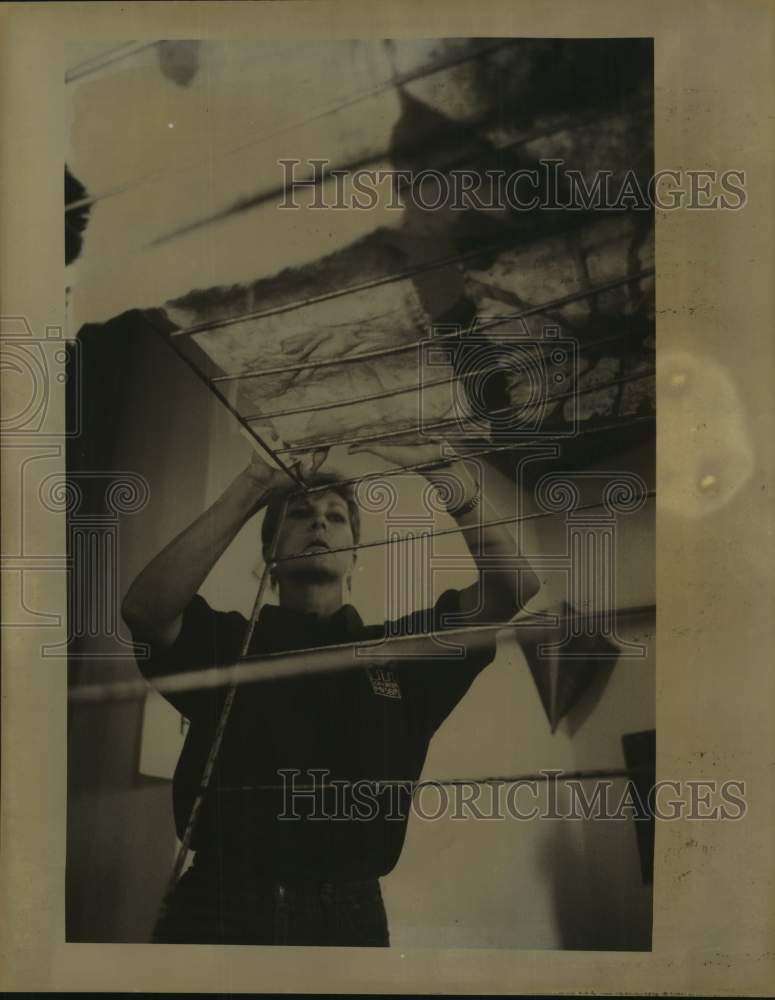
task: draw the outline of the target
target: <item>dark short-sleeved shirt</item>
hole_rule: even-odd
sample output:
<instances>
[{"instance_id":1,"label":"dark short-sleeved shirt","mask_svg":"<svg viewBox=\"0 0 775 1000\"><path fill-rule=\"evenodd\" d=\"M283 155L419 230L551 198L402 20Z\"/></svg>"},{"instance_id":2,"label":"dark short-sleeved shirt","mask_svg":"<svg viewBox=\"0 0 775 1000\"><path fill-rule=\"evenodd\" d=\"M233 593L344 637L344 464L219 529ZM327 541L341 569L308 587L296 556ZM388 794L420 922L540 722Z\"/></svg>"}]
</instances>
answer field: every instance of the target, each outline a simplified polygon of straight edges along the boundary
<instances>
[{"instance_id":1,"label":"dark short-sleeved shirt","mask_svg":"<svg viewBox=\"0 0 775 1000\"><path fill-rule=\"evenodd\" d=\"M366 879L386 875L396 864L404 842L412 795L411 783L419 778L432 736L495 654L495 633L488 633L486 641L467 645L463 656L363 660L349 645L341 654L356 666L335 671L239 685L191 846L205 857L218 856L225 866L238 857L273 878ZM364 625L355 607L346 604L326 620L271 604L261 609L247 655L371 640L387 635L426 633L460 626L460 590L445 590L434 606L380 625ZM185 610L181 630L174 644L137 663L147 678L237 662L249 623L241 613L216 611L197 593ZM178 835L183 836L221 713L225 687L164 695L191 722L173 780L173 804Z\"/></svg>"}]
</instances>

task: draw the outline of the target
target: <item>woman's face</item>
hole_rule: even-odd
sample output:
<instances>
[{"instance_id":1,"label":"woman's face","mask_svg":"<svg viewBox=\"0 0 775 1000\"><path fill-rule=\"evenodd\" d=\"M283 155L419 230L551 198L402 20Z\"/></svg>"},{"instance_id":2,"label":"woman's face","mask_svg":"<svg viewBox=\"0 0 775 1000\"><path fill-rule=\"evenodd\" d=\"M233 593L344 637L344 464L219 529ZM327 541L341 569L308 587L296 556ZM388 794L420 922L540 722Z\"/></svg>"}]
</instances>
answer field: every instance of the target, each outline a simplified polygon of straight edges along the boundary
<instances>
[{"instance_id":1,"label":"woman's face","mask_svg":"<svg viewBox=\"0 0 775 1000\"><path fill-rule=\"evenodd\" d=\"M354 551L331 552L327 550L353 545L354 541L347 501L334 491L321 491L290 498L275 555L276 559L305 552L308 556L279 564L274 571L279 579L302 580L320 582L340 580L350 572L356 559Z\"/></svg>"}]
</instances>

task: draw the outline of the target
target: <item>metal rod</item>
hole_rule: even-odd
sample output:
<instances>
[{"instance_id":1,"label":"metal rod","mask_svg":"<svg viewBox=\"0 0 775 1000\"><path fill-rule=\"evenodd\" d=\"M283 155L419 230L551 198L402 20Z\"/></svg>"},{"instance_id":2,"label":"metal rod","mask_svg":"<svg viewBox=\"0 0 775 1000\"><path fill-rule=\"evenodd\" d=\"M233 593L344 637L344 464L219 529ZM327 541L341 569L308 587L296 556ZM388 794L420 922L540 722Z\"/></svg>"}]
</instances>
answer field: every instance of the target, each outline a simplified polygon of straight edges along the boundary
<instances>
[{"instance_id":1,"label":"metal rod","mask_svg":"<svg viewBox=\"0 0 775 1000\"><path fill-rule=\"evenodd\" d=\"M135 48L124 52L118 53L112 58L108 58L97 65L85 68L80 72L78 67L68 73L65 73L65 83L71 83L83 78L124 59L137 54L146 49L155 46L159 44L158 40L152 42L142 43ZM88 200L89 205L99 199L93 198Z\"/></svg>"},{"instance_id":2,"label":"metal rod","mask_svg":"<svg viewBox=\"0 0 775 1000\"><path fill-rule=\"evenodd\" d=\"M460 338L460 331L453 332L394 346L342 357L287 365L216 376L211 382L223 382L263 377L276 374L321 368L349 363L366 361L375 358L408 352L429 343L436 344L455 338ZM524 318L582 300L621 286L653 275L655 268L649 267L585 290L569 294L514 313L478 324L474 327L475 333L511 322L516 322Z\"/></svg>"},{"instance_id":3,"label":"metal rod","mask_svg":"<svg viewBox=\"0 0 775 1000\"><path fill-rule=\"evenodd\" d=\"M525 521L537 520L551 516L555 516L556 512L552 511L539 511L517 516L511 516L482 522L469 526L478 530L508 524L516 524ZM352 551L392 544L418 541L417 537L392 537L375 541L328 549L329 553ZM423 532L422 537L431 538L459 533L462 529L459 525L452 528ZM309 553L299 553L282 557L276 560L277 563L312 557ZM573 511L580 511L600 508L605 505L599 502L588 503L575 506ZM638 498L651 499L656 496L656 490L648 490L638 494ZM324 488L331 489L330 485Z\"/></svg>"},{"instance_id":4,"label":"metal rod","mask_svg":"<svg viewBox=\"0 0 775 1000\"><path fill-rule=\"evenodd\" d=\"M653 377L655 372L651 371L641 374L624 376L601 384L550 396L545 399L496 409L485 415L457 416L423 425L421 433L457 424L472 423L478 421L487 422L498 415L515 414L524 410L552 406L558 401L604 390L634 381L638 381ZM296 445L277 449L277 454L288 454L303 453L320 448L324 448L347 444L374 441L420 433L417 427L409 427L352 437L327 439L311 444ZM346 401L336 405L347 405Z\"/></svg>"},{"instance_id":5,"label":"metal rod","mask_svg":"<svg viewBox=\"0 0 775 1000\"><path fill-rule=\"evenodd\" d=\"M356 93L333 107L319 110L303 120L291 124L268 134L231 148L228 152L232 153L251 145L255 145L340 112L388 91L402 87L417 80L427 78L445 70L495 53L505 48L514 47L520 43L520 39L510 38L491 46L441 60L431 66L426 65L402 74L392 74L389 79Z\"/></svg>"},{"instance_id":6,"label":"metal rod","mask_svg":"<svg viewBox=\"0 0 775 1000\"><path fill-rule=\"evenodd\" d=\"M365 779L366 784L374 788L389 788L396 787L410 789L413 795L416 790L426 786L440 787L479 784L520 784L543 781L594 780L605 778L627 778L634 774L651 774L651 769L647 767L599 769L585 769L573 771L563 771L559 769L547 769L541 772L531 774L458 778L422 779ZM258 785L218 785L222 791L288 791L287 786L280 784L262 784ZM321 781L310 784L293 782L293 791L324 791L328 789L340 790L342 781L325 782Z\"/></svg>"},{"instance_id":7,"label":"metal rod","mask_svg":"<svg viewBox=\"0 0 775 1000\"><path fill-rule=\"evenodd\" d=\"M207 226L222 222L238 214L261 207L287 193L285 185L279 185L240 199L224 208L156 238L146 244L146 248L158 246ZM316 189L333 176L357 171L367 166L380 163L389 158L394 160L399 156L407 157L426 151L427 137L390 149L364 153L360 157L338 165L328 172L322 169L310 181ZM539 131L535 129L523 137L508 144L501 149L493 145L493 154L499 154L529 143L541 136L552 135L578 125L578 118ZM484 115L468 124L469 129L478 133L493 124L500 124L497 111ZM454 158L442 166L445 170L453 168L456 162L474 162L481 157L472 152L464 157ZM643 109L630 109L630 115Z\"/></svg>"},{"instance_id":8,"label":"metal rod","mask_svg":"<svg viewBox=\"0 0 775 1000\"><path fill-rule=\"evenodd\" d=\"M578 113L548 128L534 128L517 139L492 148L491 153L499 157L541 138L599 123L612 115L601 115L598 109L584 114ZM468 164L482 158L483 153L478 155L469 152L437 164L436 170L449 171L462 164ZM628 109L627 114L632 117L644 113L649 114L652 109L651 103L635 104ZM398 191L410 182L399 175L396 179Z\"/></svg>"},{"instance_id":9,"label":"metal rod","mask_svg":"<svg viewBox=\"0 0 775 1000\"><path fill-rule=\"evenodd\" d=\"M72 67L65 72L65 80L67 83L68 77L93 64L102 61L118 52L131 47L138 43L134 40L111 46L95 54Z\"/></svg>"},{"instance_id":10,"label":"metal rod","mask_svg":"<svg viewBox=\"0 0 775 1000\"><path fill-rule=\"evenodd\" d=\"M206 793L209 785L237 692L237 684L236 680L229 685L205 765L199 787L190 812L180 847L177 853L157 919L161 918L184 867L190 850L191 844ZM287 496L283 501L277 526L273 536L268 560L263 570L250 618L241 643L239 659L243 660L247 653L254 633L269 575L269 567L276 551L288 504Z\"/></svg>"},{"instance_id":11,"label":"metal rod","mask_svg":"<svg viewBox=\"0 0 775 1000\"><path fill-rule=\"evenodd\" d=\"M475 258L493 252L502 247L512 246L513 240L513 233L507 238L479 249L435 259L406 269L354 284L272 307L220 320L214 323L207 321L172 332L172 337L185 336L201 332L207 332L248 321L261 319L310 306L341 297L372 289L410 278L418 274Z\"/></svg>"},{"instance_id":12,"label":"metal rod","mask_svg":"<svg viewBox=\"0 0 775 1000\"><path fill-rule=\"evenodd\" d=\"M324 118L338 113L388 90L405 85L475 59L490 55L504 48L518 45L521 40L512 38L491 47L441 61L433 66L425 66L388 80L355 94L333 107L321 109L308 117L267 133L254 134L248 142L242 141L225 149L217 155L216 160L223 159L250 146L260 145L288 132L306 126ZM213 158L209 158L173 169L155 171L148 175L127 183L124 188L133 188L156 176L173 177L205 165L210 166ZM114 189L82 200L77 207L84 207L95 203L118 192Z\"/></svg>"},{"instance_id":13,"label":"metal rod","mask_svg":"<svg viewBox=\"0 0 775 1000\"><path fill-rule=\"evenodd\" d=\"M526 441L512 442L505 445L493 446L459 455L459 460L481 457L504 451L508 451L556 440L565 440L572 436L565 434L547 435ZM353 484L362 480L399 475L407 471L418 471L435 466L449 465L456 458L449 458L437 463L418 463L365 474L337 481L338 486ZM598 433L647 422L654 423L654 415L644 415L620 420L607 425L584 428L576 432L573 438L586 434ZM323 490L330 490L330 485L325 485L305 487L304 493L310 494Z\"/></svg>"},{"instance_id":14,"label":"metal rod","mask_svg":"<svg viewBox=\"0 0 775 1000\"><path fill-rule=\"evenodd\" d=\"M319 410L332 410L342 406L353 406L359 403L369 403L374 399L385 399L424 389L432 389L440 385L449 385L463 377L469 378L473 375L483 375L495 370L490 366L482 368L475 368L468 372L464 372L462 376L458 373L421 384L415 382L410 385L402 385L395 389L387 389L362 396L353 396L348 399L336 399L323 403L317 403L307 406L295 406L285 410L270 410L266 412L246 414L245 420L267 420L277 417L289 417L301 413L315 413ZM602 337L598 340L591 340L584 343L583 350L588 351L606 344L618 343L627 337L619 334L609 337ZM553 344L540 341L530 341L530 346L541 349L553 347ZM524 364L509 368L510 372L526 370L532 365ZM426 340L425 344L434 342Z\"/></svg>"},{"instance_id":15,"label":"metal rod","mask_svg":"<svg viewBox=\"0 0 775 1000\"><path fill-rule=\"evenodd\" d=\"M263 653L245 658L234 664L158 676L150 683L143 679L135 681L114 681L101 684L91 684L72 689L69 693L70 702L76 704L96 704L106 701L142 699L146 697L150 686L162 693L178 693L195 690L212 690L242 683L250 683L363 668L376 660L413 658L413 669L422 669L424 658L432 663L434 653L439 654L437 639L446 640L446 646L462 640L475 646L488 642L499 632L509 631L519 643L519 638L540 639L564 623L583 623L593 615L620 620L636 617L653 617L657 606L649 604L630 608L608 609L591 609L584 614L554 615L554 622L536 621L513 622L445 629L435 632L396 636L270 653ZM353 652L357 647L361 652L346 660L342 660L342 652ZM380 655L370 657L368 650L372 648Z\"/></svg>"},{"instance_id":16,"label":"metal rod","mask_svg":"<svg viewBox=\"0 0 775 1000\"><path fill-rule=\"evenodd\" d=\"M153 323L150 317L146 316L149 325L189 367L200 380L208 387L227 409L267 454L289 477L296 484L304 488L303 480L289 467L284 463L270 446L266 444L262 438L245 420L239 412L198 366L182 352L177 349L171 339Z\"/></svg>"},{"instance_id":17,"label":"metal rod","mask_svg":"<svg viewBox=\"0 0 775 1000\"><path fill-rule=\"evenodd\" d=\"M204 227L217 224L277 200L281 196L287 194L287 187L284 183L238 199L225 207L207 216L203 216L155 238L147 243L143 249L153 248L190 234ZM388 149L365 151L355 158L327 170L323 168L310 179L314 187L318 188L332 177L360 170L367 166L384 162L387 158L410 157L426 151L428 142L427 135ZM492 109L475 120L466 123L470 130L482 129L499 121L497 110ZM547 130L550 135L561 130L555 127ZM531 142L535 136L529 136L524 142Z\"/></svg>"},{"instance_id":18,"label":"metal rod","mask_svg":"<svg viewBox=\"0 0 775 1000\"><path fill-rule=\"evenodd\" d=\"M257 421L309 412L314 412L353 405L412 392L420 391L440 385L452 383L460 377L457 373L436 380L425 382L421 387L418 383L351 398L344 400L336 400L310 405L247 415L243 418L247 421ZM467 372L467 376L492 372L492 367L488 366Z\"/></svg>"},{"instance_id":19,"label":"metal rod","mask_svg":"<svg viewBox=\"0 0 775 1000\"><path fill-rule=\"evenodd\" d=\"M498 239L472 250L460 252L412 266L398 271L315 295L302 298L278 305L245 313L215 321L206 321L172 332L171 336L176 337L211 331L253 320L263 319L323 302L405 280L428 271L442 268L457 263L461 263L513 247L516 234L510 233Z\"/></svg>"},{"instance_id":20,"label":"metal rod","mask_svg":"<svg viewBox=\"0 0 775 1000\"><path fill-rule=\"evenodd\" d=\"M312 413L321 410L331 410L341 406L353 406L358 403L369 403L373 399L387 399L391 396L399 396L405 393L415 392L419 389L428 389L458 381L462 376L456 373L430 382L426 382L421 386L417 383L401 386L396 389L388 389L363 396L356 396L349 399L337 399L324 403L317 403L311 406L298 406L285 410L270 410L265 413L252 413L246 416L244 420L267 420L277 417L289 417L299 413ZM582 348L587 351L610 344L618 343L627 338L620 333L610 337L603 337L585 342ZM463 374L468 379L473 375L481 375L494 370L491 366L486 368L476 368ZM539 341L530 341L530 347L549 348L552 344ZM531 367L526 364L509 369L512 372ZM425 344L434 342L425 340Z\"/></svg>"}]
</instances>

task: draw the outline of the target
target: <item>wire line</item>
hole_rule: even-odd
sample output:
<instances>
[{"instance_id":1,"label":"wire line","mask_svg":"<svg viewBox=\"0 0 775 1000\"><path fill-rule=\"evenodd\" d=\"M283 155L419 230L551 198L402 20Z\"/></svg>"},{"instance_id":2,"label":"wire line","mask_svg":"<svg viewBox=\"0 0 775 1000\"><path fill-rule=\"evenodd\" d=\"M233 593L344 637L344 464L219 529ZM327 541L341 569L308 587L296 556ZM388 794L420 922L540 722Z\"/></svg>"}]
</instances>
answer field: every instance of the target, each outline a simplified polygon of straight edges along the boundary
<instances>
[{"instance_id":1,"label":"wire line","mask_svg":"<svg viewBox=\"0 0 775 1000\"><path fill-rule=\"evenodd\" d=\"M452 658L455 641L464 642L466 651L492 641L498 632L509 631L516 640L545 637L563 623L579 625L593 619L652 617L655 611L654 604L621 609L591 609L584 614L552 615L553 621L535 616L520 621L442 629L438 631L376 638L275 652L264 652L244 657L235 663L156 676L151 683L144 679L84 685L69 691L69 701L74 704L97 704L107 701L144 699L151 686L162 694L178 694L189 691L212 690L242 684L271 681L358 669L386 660L412 659L413 669L420 669L424 660L438 660L440 647L448 646L444 659Z\"/></svg>"},{"instance_id":2,"label":"wire line","mask_svg":"<svg viewBox=\"0 0 775 1000\"><path fill-rule=\"evenodd\" d=\"M429 343L434 345L456 338L460 339L460 330L450 333L401 344L337 358L323 359L307 362L215 376L211 381L218 383L264 377L269 375L315 369L356 362L408 352ZM495 318L477 324L473 329L474 333L496 327L511 322L516 322L524 318L594 296L643 278L653 276L655 270L652 266L581 291L572 293L523 309L518 312Z\"/></svg>"},{"instance_id":3,"label":"wire line","mask_svg":"<svg viewBox=\"0 0 775 1000\"><path fill-rule=\"evenodd\" d=\"M486 456L503 451L512 451L529 447L549 441L566 440L573 440L582 435L603 433L612 430L619 430L624 427L645 423L655 423L654 415L642 415L629 418L617 420L609 424L584 428L573 433L568 432L542 436L524 441L512 441L508 444L488 447L459 455L458 458L463 459ZM387 470L361 474L359 476L338 480L338 485L348 485L364 480L399 475L407 471L416 471L437 466L441 467L456 459L452 458L436 463L419 463L393 467ZM320 486L308 486L304 492L309 494L322 490L329 490L330 486L322 485Z\"/></svg>"},{"instance_id":4,"label":"wire line","mask_svg":"<svg viewBox=\"0 0 775 1000\"><path fill-rule=\"evenodd\" d=\"M85 68L79 73L80 67L75 67L75 69L65 73L65 83L71 83L83 78L124 59L137 54L147 49L155 46L159 44L158 40L146 43L140 43L136 48L124 52L118 53L111 58L107 58L102 62L95 66L90 66ZM102 195L98 198L84 199L81 201L86 204L91 204L107 195ZM72 211L75 207L82 207L80 202L78 205L74 205L68 206L68 210Z\"/></svg>"},{"instance_id":5,"label":"wire line","mask_svg":"<svg viewBox=\"0 0 775 1000\"><path fill-rule=\"evenodd\" d=\"M654 377L654 370L648 372L625 376L581 389L575 389L532 402L519 403L490 411L485 415L459 415L423 425L421 429L413 426L353 437L325 439L313 443L286 447L276 449L276 454L287 454L304 453L314 450L347 444L372 441L428 432L440 428L479 421L486 422L500 415L512 414L517 415L525 410L547 407L551 407L558 401L604 390L631 382ZM424 387L416 386L411 390L401 391L419 391ZM332 405L348 405L348 401ZM315 410L315 406L308 409Z\"/></svg>"},{"instance_id":6,"label":"wire line","mask_svg":"<svg viewBox=\"0 0 775 1000\"><path fill-rule=\"evenodd\" d=\"M410 787L413 793L419 788L427 786L444 787L491 784L513 784L536 783L542 781L597 780L604 778L628 778L635 774L648 774L653 773L650 767L631 767L633 768L593 769L583 769L572 771L563 771L559 769L547 769L541 772L518 775L416 779L357 779L346 784L358 784L362 781L367 785L373 787ZM287 785L277 784L263 784L259 785L219 786L222 791L288 791ZM311 784L293 783L291 792L326 790L330 788L336 790L341 789L341 781L315 782Z\"/></svg>"},{"instance_id":7,"label":"wire line","mask_svg":"<svg viewBox=\"0 0 775 1000\"><path fill-rule=\"evenodd\" d=\"M307 117L268 132L256 133L247 141L241 141L226 148L217 155L216 159L222 159L251 146L261 145L290 131L298 129L340 112L387 91L416 81L473 60L487 56L505 48L517 46L522 40L511 38L488 48L467 53L441 61L433 66L426 65L395 78L390 79L355 94L328 108L323 108ZM126 182L120 189L116 188L93 195L69 206L66 212L94 204L123 190L131 189L158 177L173 177L203 166L212 167L213 157L174 168L160 169Z\"/></svg>"},{"instance_id":8,"label":"wire line","mask_svg":"<svg viewBox=\"0 0 775 1000\"><path fill-rule=\"evenodd\" d=\"M198 791L193 802L179 850L178 850L157 919L161 919L184 867L190 850L193 837L204 800L209 785L237 692L237 683L235 679L230 685L225 698L205 764ZM288 504L288 498L285 498L271 544L270 557L264 568L254 602L252 613L243 637L239 657L243 659L249 648L259 615L262 600L269 574L269 567L277 547Z\"/></svg>"},{"instance_id":9,"label":"wire line","mask_svg":"<svg viewBox=\"0 0 775 1000\"><path fill-rule=\"evenodd\" d=\"M481 530L486 528L509 524L516 524L528 521L537 520L556 515L556 511L539 511L527 514L515 515L481 522L464 529L457 525L451 528L423 532L422 537L431 538L454 534L473 528ZM410 538L395 537L329 549L330 553L353 551L403 542L413 542L419 540L419 536ZM605 505L597 501L587 504L580 504L574 507L574 512L601 508ZM275 563L297 560L303 558L310 558L309 553L300 553L277 558ZM653 499L656 495L656 490L648 490L636 495L637 499ZM331 489L330 485L323 488Z\"/></svg>"}]
</instances>

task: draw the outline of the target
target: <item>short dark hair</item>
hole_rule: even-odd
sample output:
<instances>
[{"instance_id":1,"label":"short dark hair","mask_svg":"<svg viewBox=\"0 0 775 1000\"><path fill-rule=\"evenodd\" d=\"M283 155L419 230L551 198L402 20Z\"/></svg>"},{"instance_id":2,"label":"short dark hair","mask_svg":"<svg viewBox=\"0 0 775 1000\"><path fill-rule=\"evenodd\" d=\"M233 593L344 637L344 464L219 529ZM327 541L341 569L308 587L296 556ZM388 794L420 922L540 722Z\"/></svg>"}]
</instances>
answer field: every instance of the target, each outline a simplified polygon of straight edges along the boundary
<instances>
[{"instance_id":1,"label":"short dark hair","mask_svg":"<svg viewBox=\"0 0 775 1000\"><path fill-rule=\"evenodd\" d=\"M70 171L65 164L65 264L68 265L78 258L81 252L84 234L89 220L90 206L85 204L76 209L67 209L68 205L86 200L89 196L86 188Z\"/></svg>"},{"instance_id":2,"label":"short dark hair","mask_svg":"<svg viewBox=\"0 0 775 1000\"><path fill-rule=\"evenodd\" d=\"M330 471L320 471L305 478L305 485L312 487L327 486L347 502L354 544L359 544L361 531L360 509L354 495L353 484L344 482L337 473ZM299 491L299 487L294 483L289 483L287 488L282 488L273 492L267 506L261 529L262 545L268 548L271 544L278 523L283 501L288 495Z\"/></svg>"}]
</instances>

